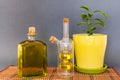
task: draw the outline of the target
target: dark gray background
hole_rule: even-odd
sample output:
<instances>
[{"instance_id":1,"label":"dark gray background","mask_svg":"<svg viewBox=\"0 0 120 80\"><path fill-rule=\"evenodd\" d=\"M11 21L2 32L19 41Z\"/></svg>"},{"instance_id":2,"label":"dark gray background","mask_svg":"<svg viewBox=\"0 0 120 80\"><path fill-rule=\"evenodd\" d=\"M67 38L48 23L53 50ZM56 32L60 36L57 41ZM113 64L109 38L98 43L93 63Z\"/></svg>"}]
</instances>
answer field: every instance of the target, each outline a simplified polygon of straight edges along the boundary
<instances>
[{"instance_id":1,"label":"dark gray background","mask_svg":"<svg viewBox=\"0 0 120 80\"><path fill-rule=\"evenodd\" d=\"M108 35L108 41L106 53L105 58L105 63L109 65L114 67L120 71L120 24L120 0L0 0L0 68L2 68L8 65L17 65L17 44L22 41L26 39L27 39L27 30L30 25L36 26L37 30L38 38L39 39L47 43L48 51L48 65L56 65L57 63L57 48L55 44L51 44L49 41L49 37L52 35L53 35L60 39L62 38L62 21L64 17L69 17L70 19L70 38L72 38L72 34L78 33L82 33L82 28L76 26L77 23L81 20L80 15L81 11L82 11L79 7L84 4L90 6L93 10L96 9L101 9L107 12L109 16L108 20L106 20L106 28L100 28L100 27L95 31L99 33L104 33Z\"/></svg>"}]
</instances>

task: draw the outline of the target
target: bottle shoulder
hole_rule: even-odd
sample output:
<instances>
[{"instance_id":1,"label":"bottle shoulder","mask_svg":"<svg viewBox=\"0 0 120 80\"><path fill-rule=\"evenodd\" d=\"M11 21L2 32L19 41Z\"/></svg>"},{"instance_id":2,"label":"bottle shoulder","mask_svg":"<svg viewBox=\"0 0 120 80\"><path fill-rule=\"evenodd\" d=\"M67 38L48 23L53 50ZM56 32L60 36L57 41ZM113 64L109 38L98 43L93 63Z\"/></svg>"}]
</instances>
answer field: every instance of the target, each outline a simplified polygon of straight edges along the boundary
<instances>
[{"instance_id":1,"label":"bottle shoulder","mask_svg":"<svg viewBox=\"0 0 120 80\"><path fill-rule=\"evenodd\" d=\"M35 45L35 44L39 45L43 45L47 46L46 43L40 40L25 40L23 41L22 41L18 44L21 45L29 45L27 44Z\"/></svg>"},{"instance_id":2,"label":"bottle shoulder","mask_svg":"<svg viewBox=\"0 0 120 80\"><path fill-rule=\"evenodd\" d=\"M39 40L36 40L34 41L44 45L48 45L43 41Z\"/></svg>"}]
</instances>

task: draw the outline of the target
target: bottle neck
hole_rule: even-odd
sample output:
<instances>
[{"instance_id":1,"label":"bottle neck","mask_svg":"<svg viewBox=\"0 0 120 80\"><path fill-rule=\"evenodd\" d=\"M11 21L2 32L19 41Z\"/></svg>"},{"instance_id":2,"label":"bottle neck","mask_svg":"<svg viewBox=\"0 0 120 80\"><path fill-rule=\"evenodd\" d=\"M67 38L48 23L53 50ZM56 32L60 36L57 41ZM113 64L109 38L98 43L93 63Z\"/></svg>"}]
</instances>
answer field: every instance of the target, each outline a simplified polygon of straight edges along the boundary
<instances>
[{"instance_id":1,"label":"bottle neck","mask_svg":"<svg viewBox=\"0 0 120 80\"><path fill-rule=\"evenodd\" d=\"M28 40L36 40L36 35L28 35Z\"/></svg>"},{"instance_id":2,"label":"bottle neck","mask_svg":"<svg viewBox=\"0 0 120 80\"><path fill-rule=\"evenodd\" d=\"M64 22L63 25L63 38L69 38L69 22Z\"/></svg>"}]
</instances>

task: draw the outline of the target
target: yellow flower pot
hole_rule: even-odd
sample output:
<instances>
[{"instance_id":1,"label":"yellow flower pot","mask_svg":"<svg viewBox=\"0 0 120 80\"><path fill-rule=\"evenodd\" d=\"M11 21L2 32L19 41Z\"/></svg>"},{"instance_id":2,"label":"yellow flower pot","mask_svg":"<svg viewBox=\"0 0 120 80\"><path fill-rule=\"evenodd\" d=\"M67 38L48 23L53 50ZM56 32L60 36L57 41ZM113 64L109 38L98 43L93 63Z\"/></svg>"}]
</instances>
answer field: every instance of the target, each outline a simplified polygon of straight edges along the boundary
<instances>
[{"instance_id":1,"label":"yellow flower pot","mask_svg":"<svg viewBox=\"0 0 120 80\"><path fill-rule=\"evenodd\" d=\"M74 34L73 37L75 47L76 61L76 65L81 68L90 69L95 69L102 68L104 64L104 59L106 47L107 41L107 35L105 34L94 34L90 36L89 36L86 34Z\"/></svg>"}]
</instances>

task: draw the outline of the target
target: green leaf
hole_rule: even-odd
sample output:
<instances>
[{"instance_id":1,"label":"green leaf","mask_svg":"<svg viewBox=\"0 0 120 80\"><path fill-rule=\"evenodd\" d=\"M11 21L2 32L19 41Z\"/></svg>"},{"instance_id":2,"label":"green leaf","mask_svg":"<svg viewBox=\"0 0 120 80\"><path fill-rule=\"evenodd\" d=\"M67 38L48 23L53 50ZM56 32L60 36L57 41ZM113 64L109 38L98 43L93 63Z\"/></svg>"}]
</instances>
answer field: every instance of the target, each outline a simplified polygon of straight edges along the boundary
<instances>
[{"instance_id":1,"label":"green leaf","mask_svg":"<svg viewBox=\"0 0 120 80\"><path fill-rule=\"evenodd\" d=\"M77 26L82 25L87 25L87 23L83 21L82 21L76 25L79 25Z\"/></svg>"},{"instance_id":2,"label":"green leaf","mask_svg":"<svg viewBox=\"0 0 120 80\"><path fill-rule=\"evenodd\" d=\"M100 26L105 27L105 24L103 20L99 18L95 18L96 21L99 21L95 23L96 26Z\"/></svg>"},{"instance_id":3,"label":"green leaf","mask_svg":"<svg viewBox=\"0 0 120 80\"><path fill-rule=\"evenodd\" d=\"M79 7L82 8L88 11L89 11L89 7L87 5L83 5Z\"/></svg>"},{"instance_id":4,"label":"green leaf","mask_svg":"<svg viewBox=\"0 0 120 80\"><path fill-rule=\"evenodd\" d=\"M92 13L88 13L89 18L92 19L90 18L94 15Z\"/></svg>"},{"instance_id":5,"label":"green leaf","mask_svg":"<svg viewBox=\"0 0 120 80\"><path fill-rule=\"evenodd\" d=\"M96 29L96 27L95 26L91 26L90 29L92 31Z\"/></svg>"},{"instance_id":6,"label":"green leaf","mask_svg":"<svg viewBox=\"0 0 120 80\"><path fill-rule=\"evenodd\" d=\"M106 12L102 10L95 10L94 13L98 12L102 14L107 20L108 16Z\"/></svg>"},{"instance_id":7,"label":"green leaf","mask_svg":"<svg viewBox=\"0 0 120 80\"><path fill-rule=\"evenodd\" d=\"M99 18L95 18L94 20L98 21L103 23L104 21L103 20Z\"/></svg>"},{"instance_id":8,"label":"green leaf","mask_svg":"<svg viewBox=\"0 0 120 80\"><path fill-rule=\"evenodd\" d=\"M106 26L102 23L97 23L96 26L100 26L104 27Z\"/></svg>"},{"instance_id":9,"label":"green leaf","mask_svg":"<svg viewBox=\"0 0 120 80\"><path fill-rule=\"evenodd\" d=\"M87 19L87 15L83 12L82 11L81 16L83 20Z\"/></svg>"}]
</instances>

